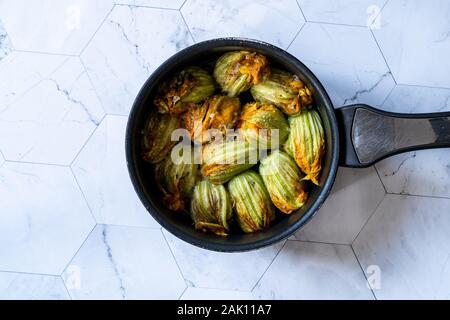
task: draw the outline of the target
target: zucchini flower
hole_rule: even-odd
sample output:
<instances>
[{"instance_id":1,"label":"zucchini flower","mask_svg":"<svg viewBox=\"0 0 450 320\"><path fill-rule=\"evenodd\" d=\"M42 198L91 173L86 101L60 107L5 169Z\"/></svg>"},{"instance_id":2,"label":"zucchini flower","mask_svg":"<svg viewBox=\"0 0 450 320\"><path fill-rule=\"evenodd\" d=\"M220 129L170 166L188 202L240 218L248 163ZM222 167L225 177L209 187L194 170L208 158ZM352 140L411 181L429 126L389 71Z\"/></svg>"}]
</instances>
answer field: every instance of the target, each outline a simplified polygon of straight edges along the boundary
<instances>
[{"instance_id":1,"label":"zucchini flower","mask_svg":"<svg viewBox=\"0 0 450 320\"><path fill-rule=\"evenodd\" d=\"M180 119L176 117L172 117L168 115L152 112L142 132L142 152L144 160L151 163L156 163L161 161L165 158L172 148L177 142L171 140L172 132L180 127Z\"/></svg>"},{"instance_id":2,"label":"zucchini flower","mask_svg":"<svg viewBox=\"0 0 450 320\"><path fill-rule=\"evenodd\" d=\"M248 171L233 178L228 185L229 191L236 210L237 217L237 221L243 231L247 233L251 233L268 227L275 217L275 209L271 201L267 190L260 175L253 171Z\"/></svg>"},{"instance_id":3,"label":"zucchini flower","mask_svg":"<svg viewBox=\"0 0 450 320\"><path fill-rule=\"evenodd\" d=\"M227 191L223 185L212 185L209 181L205 180L200 182L195 186L191 203L191 216L197 230L209 231L222 236L226 236L229 229L228 224L232 216L232 207L230 197Z\"/></svg>"},{"instance_id":4,"label":"zucchini flower","mask_svg":"<svg viewBox=\"0 0 450 320\"><path fill-rule=\"evenodd\" d=\"M269 77L260 83L255 85L251 89L251 93L255 100L264 103L270 103L275 105L288 115L295 115L301 112L302 108L305 106L311 105L313 101L312 93L297 76L277 69L273 69Z\"/></svg>"},{"instance_id":5,"label":"zucchini flower","mask_svg":"<svg viewBox=\"0 0 450 320\"><path fill-rule=\"evenodd\" d=\"M305 190L305 185L302 180L303 176L295 162L291 157L282 151L276 150L268 157L261 161L259 171L272 200L276 207L283 213L290 214L303 206L306 201L308 196Z\"/></svg>"},{"instance_id":6,"label":"zucchini flower","mask_svg":"<svg viewBox=\"0 0 450 320\"><path fill-rule=\"evenodd\" d=\"M258 156L257 147L240 138L239 140L218 142L219 143L210 143L203 148L203 160L202 173L212 184L221 184L225 183L238 174L247 170L257 164L258 160Z\"/></svg>"},{"instance_id":7,"label":"zucchini flower","mask_svg":"<svg viewBox=\"0 0 450 320\"><path fill-rule=\"evenodd\" d=\"M246 104L244 107L240 117L239 129L241 130L241 134L250 142L257 141L259 148L276 148L285 142L289 133L289 125L283 113L277 108L270 104L265 104L256 102Z\"/></svg>"},{"instance_id":8,"label":"zucchini flower","mask_svg":"<svg viewBox=\"0 0 450 320\"><path fill-rule=\"evenodd\" d=\"M158 187L163 194L163 203L171 210L176 211L185 210L185 200L191 196L192 191L198 180L199 176L198 166L194 160L194 150L190 150L190 154L181 154L181 156L176 162L170 154L164 160L156 165L155 170L155 180ZM186 149L180 149L184 151Z\"/></svg>"},{"instance_id":9,"label":"zucchini flower","mask_svg":"<svg viewBox=\"0 0 450 320\"><path fill-rule=\"evenodd\" d=\"M305 180L311 180L314 184L319 185L319 180L322 168L321 164L325 151L325 139L324 132L320 116L316 110L308 110L295 117L289 117L289 122L291 130L288 138L284 146L284 149L289 155L293 157L300 168L306 175Z\"/></svg>"},{"instance_id":10,"label":"zucchini flower","mask_svg":"<svg viewBox=\"0 0 450 320\"><path fill-rule=\"evenodd\" d=\"M219 58L216 64L214 72L214 76L217 82L228 96L234 97L247 90L253 85L260 83L270 72L268 59L263 55L254 52L244 51L236 51L226 53Z\"/></svg>"},{"instance_id":11,"label":"zucchini flower","mask_svg":"<svg viewBox=\"0 0 450 320\"><path fill-rule=\"evenodd\" d=\"M216 95L205 101L202 106L191 108L183 114L183 119L184 127L189 131L191 138L195 143L202 144L210 141L215 133L219 132L221 135L225 135L227 130L235 127L240 113L241 106L239 98L235 97L220 96Z\"/></svg>"},{"instance_id":12,"label":"zucchini flower","mask_svg":"<svg viewBox=\"0 0 450 320\"><path fill-rule=\"evenodd\" d=\"M213 78L203 69L196 67L188 67L180 72L170 79L162 84L158 91L156 98L154 99L154 103L157 107L160 113L178 114L183 112L188 108L194 104L201 103L213 94L215 90L215 86Z\"/></svg>"}]
</instances>

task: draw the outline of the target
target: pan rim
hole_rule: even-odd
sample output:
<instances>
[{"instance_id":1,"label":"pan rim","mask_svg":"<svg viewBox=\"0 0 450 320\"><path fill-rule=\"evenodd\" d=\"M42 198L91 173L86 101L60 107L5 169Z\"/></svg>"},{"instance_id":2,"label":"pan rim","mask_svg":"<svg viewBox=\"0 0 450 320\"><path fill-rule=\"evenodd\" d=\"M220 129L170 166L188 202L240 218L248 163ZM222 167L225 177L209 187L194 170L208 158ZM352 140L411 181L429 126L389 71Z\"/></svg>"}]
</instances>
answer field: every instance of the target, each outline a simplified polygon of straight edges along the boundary
<instances>
[{"instance_id":1,"label":"pan rim","mask_svg":"<svg viewBox=\"0 0 450 320\"><path fill-rule=\"evenodd\" d=\"M173 55L159 66L148 78L137 95L130 112L127 124L125 139L125 150L127 167L132 184L141 202L152 217L166 230L178 238L203 249L220 252L244 252L259 249L283 241L306 225L315 215L329 195L335 180L338 168L340 144L338 123L335 114L333 105L325 89L313 72L298 59L285 50L268 43L258 40L235 37L213 39L197 43L184 49ZM132 138L135 133L134 123L136 119L136 114L148 93L148 89L160 75L165 73L166 68L187 53L198 53L220 47L251 47L274 52L289 64L294 64L297 69L301 69L303 74L317 91L323 102L330 124L331 130L332 152L329 173L317 198L300 219L280 232L268 238L244 244L223 244L211 242L197 238L188 234L173 224L167 222L159 217L158 211L145 195L139 180L135 164L134 153L132 147Z\"/></svg>"}]
</instances>

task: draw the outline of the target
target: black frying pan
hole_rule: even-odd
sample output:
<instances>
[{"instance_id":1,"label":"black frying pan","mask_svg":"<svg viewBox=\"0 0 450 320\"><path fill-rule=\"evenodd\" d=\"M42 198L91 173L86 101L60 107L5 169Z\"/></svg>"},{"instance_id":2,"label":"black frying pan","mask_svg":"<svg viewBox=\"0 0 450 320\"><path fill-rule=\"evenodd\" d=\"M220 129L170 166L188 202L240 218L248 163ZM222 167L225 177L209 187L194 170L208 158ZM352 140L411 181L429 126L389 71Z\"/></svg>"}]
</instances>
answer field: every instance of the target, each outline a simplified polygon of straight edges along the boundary
<instances>
[{"instance_id":1,"label":"black frying pan","mask_svg":"<svg viewBox=\"0 0 450 320\"><path fill-rule=\"evenodd\" d=\"M126 136L126 152L128 168L132 182L139 197L148 211L163 227L176 236L194 245L211 250L229 252L252 250L270 245L286 238L303 226L312 218L328 196L334 182L338 165L350 167L367 167L384 158L402 152L420 149L443 147L450 147L450 113L419 114L413 115L389 113L372 108L366 105L354 105L335 110L327 93L320 82L306 66L293 56L281 49L263 42L245 39L225 38L198 43L177 53L160 66L151 76L144 85L137 97L129 118ZM190 219L182 214L169 211L162 203L160 194L153 179L152 166L143 161L141 155L141 131L152 107L152 101L156 90L163 79L184 67L190 65L200 65L211 70L213 62L222 54L227 51L244 49L260 52L268 57L273 65L283 68L299 76L313 91L315 101L323 122L326 136L326 151L320 183L321 187L315 187L311 191L307 203L298 211L292 215L280 217L266 230L251 234L233 234L227 237L220 237L194 230Z\"/></svg>"}]
</instances>

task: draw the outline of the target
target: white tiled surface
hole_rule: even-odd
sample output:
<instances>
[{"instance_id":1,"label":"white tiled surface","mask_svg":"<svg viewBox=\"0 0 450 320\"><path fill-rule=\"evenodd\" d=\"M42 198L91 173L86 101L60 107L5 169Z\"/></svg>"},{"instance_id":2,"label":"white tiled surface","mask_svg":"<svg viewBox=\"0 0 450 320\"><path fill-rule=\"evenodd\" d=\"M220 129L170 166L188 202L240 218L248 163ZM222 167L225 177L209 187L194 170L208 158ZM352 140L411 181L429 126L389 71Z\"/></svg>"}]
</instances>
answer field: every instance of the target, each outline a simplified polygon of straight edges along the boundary
<instances>
[{"instance_id":1,"label":"white tiled surface","mask_svg":"<svg viewBox=\"0 0 450 320\"><path fill-rule=\"evenodd\" d=\"M125 124L133 99L144 81L158 65L172 54L197 41L223 36L243 36L267 41L288 50L298 57L316 73L329 92L336 107L361 101L394 112L423 112L450 111L450 19L450 3L445 0L301 0L255 1L111 0L0 0L0 299L42 299L155 298L190 299L313 298L334 299L450 298L450 292L450 151L445 149L423 151L395 156L367 169L340 169L332 194L310 224L283 243L254 252L235 254L213 253L193 247L164 232L145 211L133 191L126 172L123 150Z\"/></svg>"}]
</instances>

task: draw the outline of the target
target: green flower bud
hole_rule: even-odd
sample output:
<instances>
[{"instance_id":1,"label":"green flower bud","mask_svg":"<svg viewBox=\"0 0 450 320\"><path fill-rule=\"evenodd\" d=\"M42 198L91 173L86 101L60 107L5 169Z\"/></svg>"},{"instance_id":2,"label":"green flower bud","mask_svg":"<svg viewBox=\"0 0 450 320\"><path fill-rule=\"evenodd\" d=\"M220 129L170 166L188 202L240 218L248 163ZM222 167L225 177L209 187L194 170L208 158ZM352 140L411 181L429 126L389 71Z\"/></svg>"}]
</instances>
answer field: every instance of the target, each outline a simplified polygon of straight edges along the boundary
<instances>
[{"instance_id":1,"label":"green flower bud","mask_svg":"<svg viewBox=\"0 0 450 320\"><path fill-rule=\"evenodd\" d=\"M155 179L158 187L163 194L163 202L170 210L177 211L185 209L185 200L191 196L192 191L198 180L199 174L198 165L195 163L194 158L195 154L193 148L189 148L190 154L185 154L182 148L180 158L172 157L172 154L168 155L164 160L156 165L155 170Z\"/></svg>"},{"instance_id":2,"label":"green flower bud","mask_svg":"<svg viewBox=\"0 0 450 320\"><path fill-rule=\"evenodd\" d=\"M247 170L257 164L258 160L258 156L257 147L250 144L246 141L242 139L234 141L227 141L209 144L204 147L203 152L203 160L202 173L212 184L221 184L225 183L238 174Z\"/></svg>"},{"instance_id":3,"label":"green flower bud","mask_svg":"<svg viewBox=\"0 0 450 320\"><path fill-rule=\"evenodd\" d=\"M278 150L273 152L270 156L261 161L259 171L263 179L265 185L275 206L284 213L289 214L297 210L304 205L308 196L305 190L305 185L302 180L303 176L295 162L290 156Z\"/></svg>"},{"instance_id":4,"label":"green flower bud","mask_svg":"<svg viewBox=\"0 0 450 320\"><path fill-rule=\"evenodd\" d=\"M316 110L306 110L297 116L288 118L291 130L287 141L284 146L285 151L294 158L297 164L306 175L305 180L311 180L314 184L319 185L319 180L322 168L321 164L325 151L325 137L320 116Z\"/></svg>"},{"instance_id":5,"label":"green flower bud","mask_svg":"<svg viewBox=\"0 0 450 320\"><path fill-rule=\"evenodd\" d=\"M196 67L188 67L180 72L170 79L162 84L154 101L160 113L178 114L183 112L193 105L202 102L212 95L215 90L215 86L213 78L203 69Z\"/></svg>"},{"instance_id":6,"label":"green flower bud","mask_svg":"<svg viewBox=\"0 0 450 320\"><path fill-rule=\"evenodd\" d=\"M271 222L275 217L275 209L271 201L267 190L260 175L252 171L248 171L235 177L229 182L228 186L232 200L234 204L237 216L237 221L243 231L247 233L255 232L268 227Z\"/></svg>"},{"instance_id":7,"label":"green flower bud","mask_svg":"<svg viewBox=\"0 0 450 320\"><path fill-rule=\"evenodd\" d=\"M242 134L248 142L257 141L259 148L277 148L284 143L289 133L289 125L283 113L277 108L270 104L264 104L256 102L254 103L249 103L245 105L241 114L239 128Z\"/></svg>"},{"instance_id":8,"label":"green flower bud","mask_svg":"<svg viewBox=\"0 0 450 320\"><path fill-rule=\"evenodd\" d=\"M216 64L214 72L214 76L217 82L228 96L234 97L247 90L252 86L262 81L270 72L268 59L263 55L254 52L244 51L236 51L226 53L219 58Z\"/></svg>"},{"instance_id":9,"label":"green flower bud","mask_svg":"<svg viewBox=\"0 0 450 320\"><path fill-rule=\"evenodd\" d=\"M312 93L297 76L296 76L284 71L273 69L269 77L260 83L255 85L251 89L251 93L255 100L264 103L269 103L275 105L288 115L295 115L301 112L304 106L312 104L313 100Z\"/></svg>"},{"instance_id":10,"label":"green flower bud","mask_svg":"<svg viewBox=\"0 0 450 320\"><path fill-rule=\"evenodd\" d=\"M212 185L209 181L205 180L200 182L195 186L191 203L191 216L197 230L208 231L222 236L227 235L229 228L228 224L232 216L232 209L231 200L227 191L223 185Z\"/></svg>"},{"instance_id":11,"label":"green flower bud","mask_svg":"<svg viewBox=\"0 0 450 320\"><path fill-rule=\"evenodd\" d=\"M235 97L220 96L216 95L205 101L201 107L191 108L183 114L183 122L184 126L189 132L192 140L196 143L201 144L209 142L216 133L223 137L226 133L227 129L233 129L237 123L241 107L239 98Z\"/></svg>"},{"instance_id":12,"label":"green flower bud","mask_svg":"<svg viewBox=\"0 0 450 320\"><path fill-rule=\"evenodd\" d=\"M153 112L150 115L142 132L142 149L143 159L151 163L156 163L161 161L165 158L172 148L177 142L171 140L172 132L180 127L180 120L179 118Z\"/></svg>"}]
</instances>

